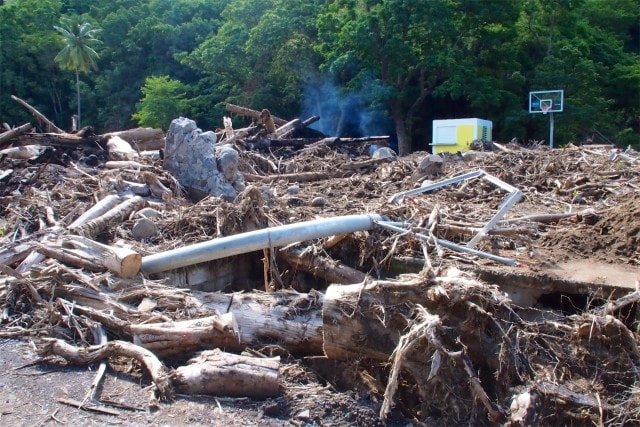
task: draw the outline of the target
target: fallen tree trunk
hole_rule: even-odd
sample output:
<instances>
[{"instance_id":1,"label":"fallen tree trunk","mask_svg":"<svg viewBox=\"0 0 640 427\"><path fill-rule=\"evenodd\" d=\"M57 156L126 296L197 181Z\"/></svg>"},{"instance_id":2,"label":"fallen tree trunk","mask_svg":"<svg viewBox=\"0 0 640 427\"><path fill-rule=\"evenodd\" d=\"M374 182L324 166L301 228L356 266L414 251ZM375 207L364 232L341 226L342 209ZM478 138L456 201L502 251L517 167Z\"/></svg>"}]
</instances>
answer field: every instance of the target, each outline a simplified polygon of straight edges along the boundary
<instances>
[{"instance_id":1,"label":"fallen tree trunk","mask_svg":"<svg viewBox=\"0 0 640 427\"><path fill-rule=\"evenodd\" d=\"M138 153L134 150L130 144L119 136L113 136L109 138L106 144L108 155L109 160L114 161L136 161L139 157Z\"/></svg>"},{"instance_id":2,"label":"fallen tree trunk","mask_svg":"<svg viewBox=\"0 0 640 427\"><path fill-rule=\"evenodd\" d=\"M114 207L99 217L93 219L84 224L74 227L69 227L70 231L79 235L90 238L94 238L108 227L110 224L124 221L128 218L130 214L144 207L145 202L143 198L139 196L135 196Z\"/></svg>"},{"instance_id":3,"label":"fallen tree trunk","mask_svg":"<svg viewBox=\"0 0 640 427\"><path fill-rule=\"evenodd\" d=\"M300 119L295 119L281 126L280 128L276 129L275 135L275 139L280 139L285 137L290 134L294 130L302 126Z\"/></svg>"},{"instance_id":4,"label":"fallen tree trunk","mask_svg":"<svg viewBox=\"0 0 640 427\"><path fill-rule=\"evenodd\" d=\"M127 169L140 170L149 169L152 167L135 161L107 161L104 165L106 169Z\"/></svg>"},{"instance_id":5,"label":"fallen tree trunk","mask_svg":"<svg viewBox=\"0 0 640 427\"><path fill-rule=\"evenodd\" d=\"M34 115L42 127L43 126L46 130L46 132L51 132L55 133L64 134L65 132L59 128L36 109L23 100L11 94L12 99L17 102L25 108Z\"/></svg>"},{"instance_id":6,"label":"fallen tree trunk","mask_svg":"<svg viewBox=\"0 0 640 427\"><path fill-rule=\"evenodd\" d=\"M187 357L196 351L218 348L239 352L250 346L255 347L278 345L293 354L316 355L322 354L322 304L323 296L320 292L301 293L286 290L270 293L261 292L230 294L193 291L186 297L181 290L168 288L177 293L176 309L192 311L199 318L182 321L173 321L165 316L159 319L159 312L143 312L125 303L128 298L118 301L106 294L82 286L56 286L54 296L72 301L76 311L104 325L112 335L124 338L131 338L135 344L146 348L161 357ZM163 295L154 295L155 300L172 298L165 291ZM141 295L136 294L136 300L140 300Z\"/></svg>"},{"instance_id":7,"label":"fallen tree trunk","mask_svg":"<svg viewBox=\"0 0 640 427\"><path fill-rule=\"evenodd\" d=\"M314 115L302 121L302 124L306 127L320 120L320 117L316 115Z\"/></svg>"},{"instance_id":8,"label":"fallen tree trunk","mask_svg":"<svg viewBox=\"0 0 640 427\"><path fill-rule=\"evenodd\" d=\"M402 282L380 281L347 285L331 285L326 292L322 309L324 354L331 359L343 360L366 357L378 360L387 360L398 344L401 334L405 329L411 316L411 305L423 302L429 285L425 280L417 278L410 281Z\"/></svg>"},{"instance_id":9,"label":"fallen tree trunk","mask_svg":"<svg viewBox=\"0 0 640 427\"><path fill-rule=\"evenodd\" d=\"M224 348L231 351L242 351L244 347L239 340L239 334L232 313L228 313L222 316L217 314L209 317L182 321L156 324L146 324L131 325L129 329L133 337L133 342L151 351L159 357L183 357L203 349Z\"/></svg>"},{"instance_id":10,"label":"fallen tree trunk","mask_svg":"<svg viewBox=\"0 0 640 427\"><path fill-rule=\"evenodd\" d=\"M154 150L164 149L165 143L165 137L164 133L161 129L151 128L135 128L133 129L107 133L100 136L106 140L107 140L113 137L118 137L126 141L139 151Z\"/></svg>"},{"instance_id":11,"label":"fallen tree trunk","mask_svg":"<svg viewBox=\"0 0 640 427\"><path fill-rule=\"evenodd\" d=\"M96 141L96 137L82 137L74 134L42 133L30 133L17 136L14 140L15 142L21 145L35 144L45 146L77 147L83 144L87 145L92 144Z\"/></svg>"},{"instance_id":12,"label":"fallen tree trunk","mask_svg":"<svg viewBox=\"0 0 640 427\"><path fill-rule=\"evenodd\" d=\"M135 251L128 249L104 245L82 236L71 236L63 236L58 242L53 242L45 244L40 243L36 244L36 250L46 256L60 261L73 266L87 269L91 271L110 271L121 277L134 277L140 270L142 256Z\"/></svg>"},{"instance_id":13,"label":"fallen tree trunk","mask_svg":"<svg viewBox=\"0 0 640 427\"><path fill-rule=\"evenodd\" d=\"M116 206L122 201L122 198L116 195L107 195L88 210L80 216L67 227L70 229L76 228L102 215Z\"/></svg>"},{"instance_id":14,"label":"fallen tree trunk","mask_svg":"<svg viewBox=\"0 0 640 427\"><path fill-rule=\"evenodd\" d=\"M0 150L0 159L7 157L7 158L21 160L26 160L35 158L41 155L43 148L38 145L27 145L23 146L18 146Z\"/></svg>"},{"instance_id":15,"label":"fallen tree trunk","mask_svg":"<svg viewBox=\"0 0 640 427\"><path fill-rule=\"evenodd\" d=\"M218 395L237 397L248 397L256 399L264 399L277 396L279 392L279 373L280 357L258 358L226 353L217 349L212 351L204 351L186 365L177 368L169 374L170 381L178 392L191 395L195 394Z\"/></svg>"},{"instance_id":16,"label":"fallen tree trunk","mask_svg":"<svg viewBox=\"0 0 640 427\"><path fill-rule=\"evenodd\" d=\"M117 179L111 178L107 181L121 194L123 193L125 194L129 193L145 197L150 195L151 191L148 185L136 182L129 181L122 179Z\"/></svg>"},{"instance_id":17,"label":"fallen tree trunk","mask_svg":"<svg viewBox=\"0 0 640 427\"><path fill-rule=\"evenodd\" d=\"M239 130L238 132L224 140L219 143L219 145L226 145L234 143L239 140L244 138L250 134L247 130Z\"/></svg>"},{"instance_id":18,"label":"fallen tree trunk","mask_svg":"<svg viewBox=\"0 0 640 427\"><path fill-rule=\"evenodd\" d=\"M227 111L234 113L241 116L254 118L252 119L256 120L260 120L261 112L247 108L228 103L227 103L225 107ZM281 126L287 123L287 121L272 115L271 116L275 124Z\"/></svg>"},{"instance_id":19,"label":"fallen tree trunk","mask_svg":"<svg viewBox=\"0 0 640 427\"><path fill-rule=\"evenodd\" d=\"M43 344L38 349L38 354L42 357L53 355L59 356L74 364L85 365L113 357L130 357L140 362L151 377L160 400L168 401L173 399L176 391L187 394L205 394L262 399L277 396L279 389L279 357L271 358L256 358L226 353L219 350L205 352L190 361L188 365L169 371L153 353L137 345L122 341L112 341L105 344L79 348L56 339L45 339Z\"/></svg>"},{"instance_id":20,"label":"fallen tree trunk","mask_svg":"<svg viewBox=\"0 0 640 427\"><path fill-rule=\"evenodd\" d=\"M34 127L29 123L27 123L16 128L0 134L0 147L13 138L28 132Z\"/></svg>"},{"instance_id":21,"label":"fallen tree trunk","mask_svg":"<svg viewBox=\"0 0 640 427\"><path fill-rule=\"evenodd\" d=\"M293 354L316 355L324 354L331 359L344 360L362 357L386 361L397 346L400 336L407 326L415 304L430 302L426 291L434 284L422 278L417 277L404 281L379 281L349 285L331 285L325 295L315 291L304 294L293 291L263 292L232 294L210 293L193 291L192 295L200 302L199 312L214 313L232 313L238 333L236 342L231 335L217 332L211 327L190 332L187 328L179 326L175 332L170 332L171 324L162 325L158 334L135 334L135 343L151 349L157 354L172 355L180 354L181 344L177 340L182 330L182 339L186 344L185 350L194 351L223 345L230 350L239 351L249 346L258 347L275 344ZM171 339L160 339L166 332ZM140 326L139 331L144 331L144 326Z\"/></svg>"},{"instance_id":22,"label":"fallen tree trunk","mask_svg":"<svg viewBox=\"0 0 640 427\"><path fill-rule=\"evenodd\" d=\"M350 284L363 282L366 278L366 274L358 270L345 265L328 257L324 257L316 255L307 249L301 248L288 248L277 251L277 257L285 261L292 266L298 269L309 273L315 276L323 279L332 284Z\"/></svg>"},{"instance_id":23,"label":"fallen tree trunk","mask_svg":"<svg viewBox=\"0 0 640 427\"><path fill-rule=\"evenodd\" d=\"M88 222L102 215L117 205L121 201L120 197L113 195L108 195L90 209L75 220L67 229L73 230L77 229L84 225ZM21 264L17 267L16 271L20 273L28 272L33 266L41 262L45 259L44 255L36 251L33 251L21 260ZM52 227L51 229L47 229L42 238L40 243L45 243L53 238L53 235L61 233L62 229L59 227Z\"/></svg>"}]
</instances>

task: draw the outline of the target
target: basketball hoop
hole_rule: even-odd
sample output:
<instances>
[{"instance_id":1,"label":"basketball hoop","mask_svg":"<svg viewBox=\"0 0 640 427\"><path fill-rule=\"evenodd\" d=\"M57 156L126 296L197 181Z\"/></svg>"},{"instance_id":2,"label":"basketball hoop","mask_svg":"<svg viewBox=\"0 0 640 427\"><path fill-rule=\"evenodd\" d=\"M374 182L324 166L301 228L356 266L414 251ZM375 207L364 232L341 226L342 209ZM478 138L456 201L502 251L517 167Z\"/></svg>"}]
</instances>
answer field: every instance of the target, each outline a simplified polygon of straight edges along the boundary
<instances>
[{"instance_id":1,"label":"basketball hoop","mask_svg":"<svg viewBox=\"0 0 640 427\"><path fill-rule=\"evenodd\" d=\"M560 89L561 90L551 90L533 91L529 92L529 113L541 113L549 116L549 146L553 148L554 113L564 112L564 90Z\"/></svg>"}]
</instances>

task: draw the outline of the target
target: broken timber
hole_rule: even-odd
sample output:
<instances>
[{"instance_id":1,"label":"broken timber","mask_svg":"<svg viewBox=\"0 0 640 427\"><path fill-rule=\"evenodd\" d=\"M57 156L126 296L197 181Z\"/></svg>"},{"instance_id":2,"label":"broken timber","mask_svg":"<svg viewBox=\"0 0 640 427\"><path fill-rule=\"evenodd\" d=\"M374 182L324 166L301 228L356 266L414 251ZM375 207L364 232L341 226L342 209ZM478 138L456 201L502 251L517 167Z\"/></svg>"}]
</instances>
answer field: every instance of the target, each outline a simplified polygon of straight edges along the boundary
<instances>
[{"instance_id":1,"label":"broken timber","mask_svg":"<svg viewBox=\"0 0 640 427\"><path fill-rule=\"evenodd\" d=\"M261 117L261 112L247 108L228 103L226 105L226 110L233 113L240 115L240 116L251 117L251 118L259 121ZM272 115L271 116L275 124L281 126L287 123L287 121Z\"/></svg>"},{"instance_id":2,"label":"broken timber","mask_svg":"<svg viewBox=\"0 0 640 427\"><path fill-rule=\"evenodd\" d=\"M0 147L11 139L28 132L34 127L29 123L27 123L18 127L14 129L9 130L0 134Z\"/></svg>"},{"instance_id":3,"label":"broken timber","mask_svg":"<svg viewBox=\"0 0 640 427\"><path fill-rule=\"evenodd\" d=\"M164 365L152 352L134 344L122 341L113 341L84 348L76 347L56 339L45 339L44 343L37 351L41 356L56 355L76 364L88 364L114 356L124 356L131 357L139 361L151 376L161 400L171 400L177 391L187 394L207 394L250 397L260 399L276 396L279 390L279 357L269 358L257 358L227 353L217 350L203 352L197 357L190 360L189 364L170 371Z\"/></svg>"},{"instance_id":4,"label":"broken timber","mask_svg":"<svg viewBox=\"0 0 640 427\"><path fill-rule=\"evenodd\" d=\"M23 100L11 94L12 99L17 102L29 111L34 115L40 124L45 128L47 132L51 132L60 134L64 134L65 132L59 128L36 109Z\"/></svg>"}]
</instances>

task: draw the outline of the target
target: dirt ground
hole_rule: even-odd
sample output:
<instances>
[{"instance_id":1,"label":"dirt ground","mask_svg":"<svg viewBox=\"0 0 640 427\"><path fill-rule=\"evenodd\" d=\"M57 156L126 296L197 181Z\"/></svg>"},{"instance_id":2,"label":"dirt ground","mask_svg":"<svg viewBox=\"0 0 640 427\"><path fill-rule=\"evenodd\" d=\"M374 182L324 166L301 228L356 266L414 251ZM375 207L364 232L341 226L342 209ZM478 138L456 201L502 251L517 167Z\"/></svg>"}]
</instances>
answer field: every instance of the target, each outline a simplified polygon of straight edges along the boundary
<instances>
[{"instance_id":1,"label":"dirt ground","mask_svg":"<svg viewBox=\"0 0 640 427\"><path fill-rule=\"evenodd\" d=\"M352 392L340 392L303 369L295 362L283 365L282 392L279 397L260 401L242 398L179 395L174 402L149 405L151 381L141 374L140 367L125 361L110 363L98 396L100 401L112 412L108 414L93 411L90 404L83 410L63 401L83 402L90 388L98 365L74 366L61 359L41 361L29 343L22 340L5 339L0 342L0 365L4 374L0 385L0 424L4 426L67 425L103 426L112 425L141 426L231 426L354 425L371 426L382 425L370 402L363 402ZM392 420L389 425L406 425Z\"/></svg>"},{"instance_id":2,"label":"dirt ground","mask_svg":"<svg viewBox=\"0 0 640 427\"><path fill-rule=\"evenodd\" d=\"M564 214L552 219L539 218L498 225L504 232L487 235L476 249L518 261L516 267L453 250L424 245L416 238L404 238L384 230L356 234L350 243L328 252L331 257L379 279L394 277L390 259L403 261L404 272L425 273L427 255L434 276L453 267L470 273L483 268L604 285L633 292L640 282L640 156L605 146L571 146L550 151L542 147L506 146L508 151L495 150L474 156L444 155L443 168L425 177L418 166L428 153L371 162L367 146L329 146L313 144L303 149L241 153L241 172L266 178L252 181L235 203L224 203L208 198L196 203L181 195L158 160L154 170L165 184L175 192L173 207L166 207L157 236L143 241L131 241L131 219L100 235L104 243L127 241L144 254L216 237L217 229L228 235L246 230L249 223L265 226L333 216L376 212L395 221L409 221L416 230L426 233L429 217L437 210L438 223L432 231L438 238L463 243L493 216L506 194L488 182L457 183L438 191L404 198L399 205L388 201L396 193L416 188L425 179L435 182L479 168L522 191L523 197L504 217L508 220L532 216ZM15 293L5 282L2 297L4 308L0 346L0 365L4 373L0 382L0 424L10 426L43 425L97 425L166 426L199 425L322 426L429 425L476 420L488 425L574 424L608 421L612 424L639 423L640 401L636 392L622 396L617 388L610 392L607 382L624 381L626 387L638 390L639 382L620 375L600 385L585 385L568 364L563 376L553 371L549 377L577 392L589 389L607 401L600 408L589 400L576 407L563 406L569 392L543 393L543 383L535 383L542 402L565 414L553 418L547 413L531 422L514 418L488 421L479 400L460 396L457 403L444 395L441 409L416 401L419 390L446 390L404 378L396 407L384 422L379 415L390 364L362 367L369 361L327 362L283 353L279 396L265 400L207 396L178 395L173 402L149 403L154 384L135 360L112 356L98 394L99 406L87 399L99 363L74 367L58 356L40 359L35 350L43 337L64 337L78 345L86 344L61 329L59 322L35 312L25 293ZM47 163L3 159L0 170L14 170L0 185L3 238L5 248L46 228L46 206L52 207L58 219L66 223L111 190L102 177L115 174L86 164L87 156L67 151L70 160L54 156ZM532 309L543 318L569 322L564 333L581 328L581 313L592 307L578 307L570 314L538 301ZM529 382L522 380L519 386L488 392L507 412L514 411L512 400ZM305 293L310 290L290 268L279 266L283 283ZM325 171L327 178L293 182L268 176ZM625 320L632 340L621 346L637 349L638 323L627 313ZM543 372L545 355L531 356L529 371ZM639 353L631 360L608 365L611 369L638 365ZM381 374L373 383L363 384L360 374L366 371ZM606 417L624 407L630 418ZM563 354L554 343L539 352ZM453 381L467 382L452 371L442 371ZM122 171L118 177L133 180L137 172ZM614 357L613 341L607 341L608 353L602 358ZM471 409L459 408L459 419L450 413L457 404ZM498 320L501 308L490 314ZM80 410L73 402L86 402ZM486 388L491 380L482 378ZM525 334L539 335L526 329Z\"/></svg>"}]
</instances>

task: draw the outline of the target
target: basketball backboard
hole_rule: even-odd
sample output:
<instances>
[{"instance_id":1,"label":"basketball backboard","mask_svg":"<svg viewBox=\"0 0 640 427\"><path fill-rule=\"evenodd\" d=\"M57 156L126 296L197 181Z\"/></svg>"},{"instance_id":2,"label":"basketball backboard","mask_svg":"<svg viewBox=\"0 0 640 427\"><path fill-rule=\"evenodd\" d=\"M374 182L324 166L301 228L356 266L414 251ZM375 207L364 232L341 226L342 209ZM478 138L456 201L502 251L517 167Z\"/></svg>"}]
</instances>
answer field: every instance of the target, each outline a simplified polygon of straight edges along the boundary
<instances>
[{"instance_id":1,"label":"basketball backboard","mask_svg":"<svg viewBox=\"0 0 640 427\"><path fill-rule=\"evenodd\" d=\"M564 90L549 90L547 91L533 91L529 93L529 113L544 113L563 112Z\"/></svg>"}]
</instances>

